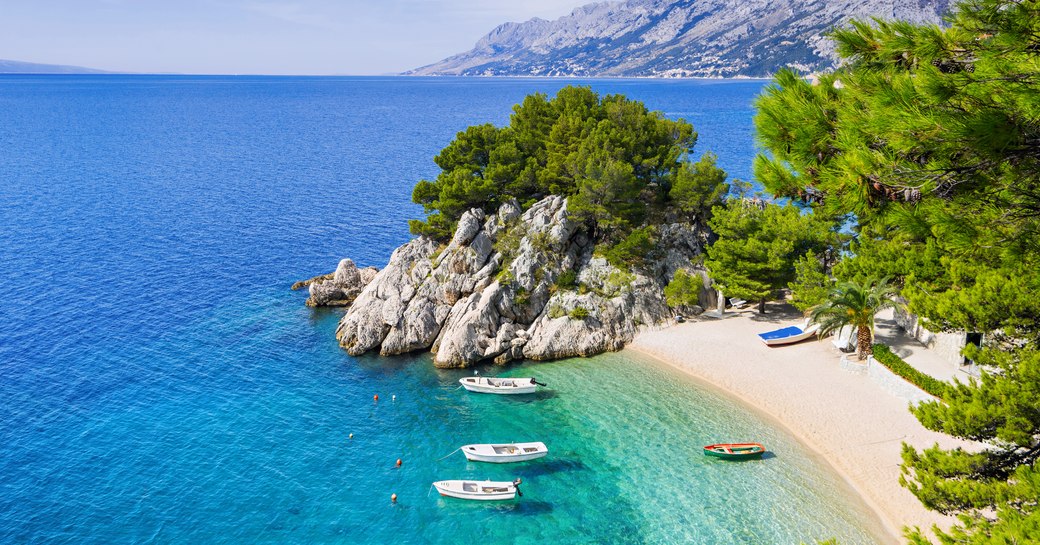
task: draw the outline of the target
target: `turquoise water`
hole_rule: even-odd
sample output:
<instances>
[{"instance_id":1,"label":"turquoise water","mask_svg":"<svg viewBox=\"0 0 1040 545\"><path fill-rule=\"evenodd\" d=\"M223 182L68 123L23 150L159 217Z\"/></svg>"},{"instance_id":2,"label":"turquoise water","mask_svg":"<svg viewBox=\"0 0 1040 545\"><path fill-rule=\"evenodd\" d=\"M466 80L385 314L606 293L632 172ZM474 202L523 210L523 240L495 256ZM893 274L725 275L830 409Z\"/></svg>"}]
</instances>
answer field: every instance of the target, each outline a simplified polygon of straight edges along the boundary
<instances>
[{"instance_id":1,"label":"turquoise water","mask_svg":"<svg viewBox=\"0 0 1040 545\"><path fill-rule=\"evenodd\" d=\"M551 390L528 399L477 396L457 389L457 379L469 371L434 371L427 356L351 358L334 344L338 312L307 309L289 283L331 269L340 256L379 266L407 236L404 220L419 213L407 200L415 179L436 174L430 157L466 124L504 120L508 107L533 90L554 91L561 81L363 78L0 77L0 361L0 543L457 543L460 539L514 543L792 543L836 536L844 543L874 543L873 520L838 479L775 425L659 365L620 355L490 370L515 375L536 374ZM750 102L763 83L591 81L597 91L626 93L672 115L687 115L726 168L746 177L752 152ZM522 500L498 505L464 503L429 494L432 480L463 477L524 480ZM548 458L518 466L485 466L448 454L465 442L543 439L552 451ZM726 463L704 458L698 447L714 441L763 440L775 455L756 462Z\"/></svg>"}]
</instances>

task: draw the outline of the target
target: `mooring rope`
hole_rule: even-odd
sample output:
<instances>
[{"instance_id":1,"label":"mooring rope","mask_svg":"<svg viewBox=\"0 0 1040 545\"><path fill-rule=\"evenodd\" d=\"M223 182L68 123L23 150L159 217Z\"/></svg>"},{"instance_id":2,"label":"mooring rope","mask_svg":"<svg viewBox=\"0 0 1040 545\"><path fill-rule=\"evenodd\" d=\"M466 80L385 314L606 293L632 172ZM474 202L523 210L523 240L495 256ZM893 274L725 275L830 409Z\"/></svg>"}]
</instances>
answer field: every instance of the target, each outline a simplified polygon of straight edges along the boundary
<instances>
[{"instance_id":1,"label":"mooring rope","mask_svg":"<svg viewBox=\"0 0 1040 545\"><path fill-rule=\"evenodd\" d=\"M437 460L438 462L447 458L459 451L463 447L460 447L458 448L447 455Z\"/></svg>"}]
</instances>

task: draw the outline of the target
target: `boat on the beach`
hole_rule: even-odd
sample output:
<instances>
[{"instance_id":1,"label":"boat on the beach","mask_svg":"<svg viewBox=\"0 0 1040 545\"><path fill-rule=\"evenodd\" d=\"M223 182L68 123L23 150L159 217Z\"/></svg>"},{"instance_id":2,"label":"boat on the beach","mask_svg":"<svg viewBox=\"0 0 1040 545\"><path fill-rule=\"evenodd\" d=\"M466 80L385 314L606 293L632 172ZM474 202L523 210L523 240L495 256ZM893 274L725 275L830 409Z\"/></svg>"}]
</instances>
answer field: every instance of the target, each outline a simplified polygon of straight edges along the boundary
<instances>
[{"instance_id":1,"label":"boat on the beach","mask_svg":"<svg viewBox=\"0 0 1040 545\"><path fill-rule=\"evenodd\" d=\"M796 343L807 339L815 335L818 329L818 324L810 324L808 320L799 326L791 326L763 333L757 334L766 345L773 346Z\"/></svg>"},{"instance_id":2,"label":"boat on the beach","mask_svg":"<svg viewBox=\"0 0 1040 545\"><path fill-rule=\"evenodd\" d=\"M766 450L764 446L758 443L729 443L725 444L717 444L709 445L704 447L704 454L710 456L716 457L724 459L735 460L751 459L760 457Z\"/></svg>"},{"instance_id":3,"label":"boat on the beach","mask_svg":"<svg viewBox=\"0 0 1040 545\"><path fill-rule=\"evenodd\" d=\"M544 386L545 384L539 383L533 378L506 378L484 377L464 377L459 381L466 390L473 392L499 394L527 394L534 393L539 385Z\"/></svg>"},{"instance_id":4,"label":"boat on the beach","mask_svg":"<svg viewBox=\"0 0 1040 545\"><path fill-rule=\"evenodd\" d=\"M464 445L461 449L468 460L495 463L504 463L528 461L546 456L549 450L543 442L526 442L524 443L489 444L478 444Z\"/></svg>"},{"instance_id":5,"label":"boat on the beach","mask_svg":"<svg viewBox=\"0 0 1040 545\"><path fill-rule=\"evenodd\" d=\"M518 478L514 481L499 481L449 480L433 482L433 485L442 496L446 496L469 500L497 501L514 499L518 494L522 496L518 488L522 481Z\"/></svg>"}]
</instances>

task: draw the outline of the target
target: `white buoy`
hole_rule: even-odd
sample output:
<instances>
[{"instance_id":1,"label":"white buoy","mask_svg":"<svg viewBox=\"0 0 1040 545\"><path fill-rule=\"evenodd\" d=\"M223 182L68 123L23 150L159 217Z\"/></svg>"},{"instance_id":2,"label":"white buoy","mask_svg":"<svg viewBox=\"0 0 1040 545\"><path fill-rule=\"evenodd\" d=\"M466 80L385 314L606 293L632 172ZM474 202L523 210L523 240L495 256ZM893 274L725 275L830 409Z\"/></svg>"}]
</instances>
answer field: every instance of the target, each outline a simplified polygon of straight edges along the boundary
<instances>
[{"instance_id":1,"label":"white buoy","mask_svg":"<svg viewBox=\"0 0 1040 545\"><path fill-rule=\"evenodd\" d=\"M396 399L396 395L394 394L392 394L392 401L395 401Z\"/></svg>"}]
</instances>

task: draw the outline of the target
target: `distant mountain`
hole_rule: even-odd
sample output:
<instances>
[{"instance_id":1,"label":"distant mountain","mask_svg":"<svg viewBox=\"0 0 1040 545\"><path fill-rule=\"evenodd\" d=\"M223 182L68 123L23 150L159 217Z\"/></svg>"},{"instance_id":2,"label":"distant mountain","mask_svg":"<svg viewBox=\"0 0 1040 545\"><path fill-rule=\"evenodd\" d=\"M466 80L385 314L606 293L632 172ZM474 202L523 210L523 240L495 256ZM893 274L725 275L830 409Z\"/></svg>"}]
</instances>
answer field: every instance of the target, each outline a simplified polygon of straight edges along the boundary
<instances>
[{"instance_id":1,"label":"distant mountain","mask_svg":"<svg viewBox=\"0 0 1040 545\"><path fill-rule=\"evenodd\" d=\"M588 4L553 22L536 18L524 23L504 23L480 40L472 50L406 73L412 75L600 76L717 77L764 77L787 65L805 73L830 68L836 63L833 43L821 34L854 18L878 17L937 23L948 9L949 0L629 0Z\"/></svg>"},{"instance_id":2,"label":"distant mountain","mask_svg":"<svg viewBox=\"0 0 1040 545\"><path fill-rule=\"evenodd\" d=\"M0 74L93 74L108 73L105 71L75 66L40 64L0 59Z\"/></svg>"}]
</instances>

